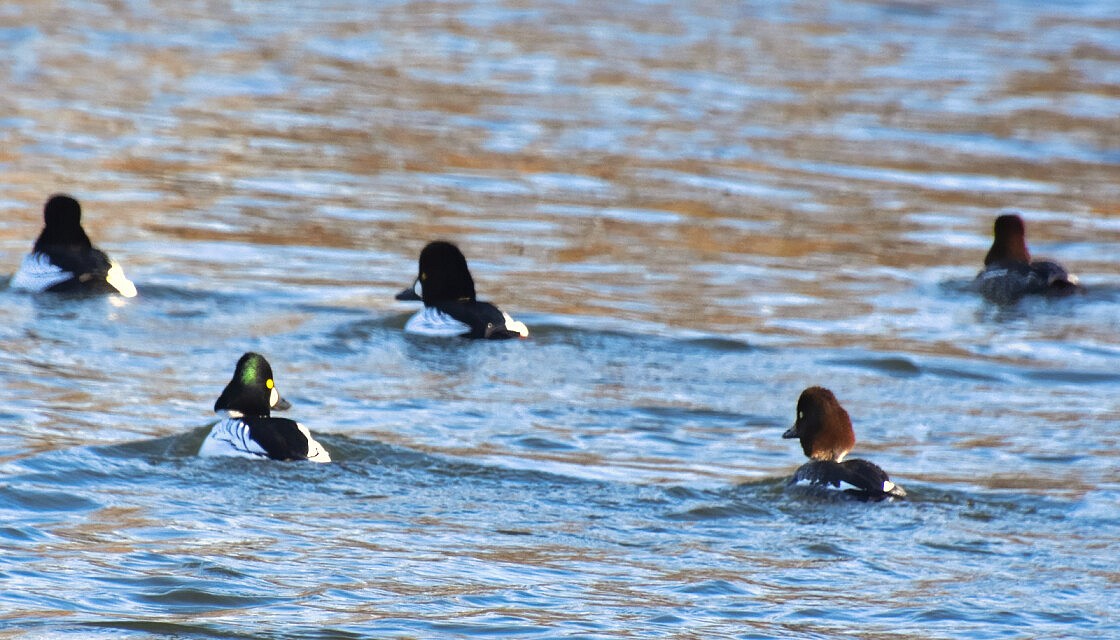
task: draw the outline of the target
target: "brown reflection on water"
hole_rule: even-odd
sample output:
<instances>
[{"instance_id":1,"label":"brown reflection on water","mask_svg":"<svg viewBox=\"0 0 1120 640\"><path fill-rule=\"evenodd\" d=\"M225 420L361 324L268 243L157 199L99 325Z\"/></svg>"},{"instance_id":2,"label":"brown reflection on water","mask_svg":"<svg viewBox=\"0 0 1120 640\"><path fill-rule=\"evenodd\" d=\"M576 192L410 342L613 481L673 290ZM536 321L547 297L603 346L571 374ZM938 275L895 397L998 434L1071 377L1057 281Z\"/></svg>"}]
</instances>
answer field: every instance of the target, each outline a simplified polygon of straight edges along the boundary
<instances>
[{"instance_id":1,"label":"brown reflection on water","mask_svg":"<svg viewBox=\"0 0 1120 640\"><path fill-rule=\"evenodd\" d=\"M750 296L802 296L818 304L775 305L769 313L806 321L833 321L876 312L868 287L904 292L912 282L881 277L881 268L909 271L955 264L966 278L981 260L991 218L1005 208L1054 213L1030 226L1038 241L1120 240L1120 226L1096 224L1117 215L1120 173L1114 147L1120 136L1120 79L1110 70L1120 58L1116 23L1039 6L995 32L985 27L999 17L965 5L919 6L867 3L829 11L813 3L761 6L700 2L669 8L654 20L641 5L518 3L406 4L389 8L337 2L314 12L297 6L174 4L146 10L119 3L94 11L77 2L7 4L0 25L16 34L7 47L15 63L0 65L5 185L0 243L10 270L38 230L39 208L46 195L64 189L83 199L92 236L105 246L125 248L139 235L162 242L212 242L364 249L389 257L365 274L324 263L316 281L326 286L365 282L385 289L409 278L415 253L427 239L460 239L470 258L492 267L477 274L488 297L535 311L624 318L701 330L799 336L806 340L840 344L846 336L808 335L765 316ZM1115 273L1115 261L1077 260L1082 272ZM923 225L914 215L947 216L940 226Z\"/></svg>"}]
</instances>

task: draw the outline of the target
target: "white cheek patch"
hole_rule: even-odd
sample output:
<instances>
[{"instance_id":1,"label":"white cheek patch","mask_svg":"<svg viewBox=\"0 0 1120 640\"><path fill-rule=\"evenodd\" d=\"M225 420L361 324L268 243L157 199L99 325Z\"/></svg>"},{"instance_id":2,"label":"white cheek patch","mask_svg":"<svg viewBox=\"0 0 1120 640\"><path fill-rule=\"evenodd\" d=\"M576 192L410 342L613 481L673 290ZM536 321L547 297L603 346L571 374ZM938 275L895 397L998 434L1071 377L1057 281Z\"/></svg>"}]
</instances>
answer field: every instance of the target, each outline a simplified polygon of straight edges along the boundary
<instances>
[{"instance_id":1,"label":"white cheek patch","mask_svg":"<svg viewBox=\"0 0 1120 640\"><path fill-rule=\"evenodd\" d=\"M127 298L131 298L137 296L137 291L134 285L125 275L122 268L115 261L111 261L109 270L105 280L123 296Z\"/></svg>"},{"instance_id":2,"label":"white cheek patch","mask_svg":"<svg viewBox=\"0 0 1120 640\"><path fill-rule=\"evenodd\" d=\"M884 493L889 493L894 490L896 486L893 482L889 481L884 481L883 485L883 489L882 489Z\"/></svg>"},{"instance_id":3,"label":"white cheek patch","mask_svg":"<svg viewBox=\"0 0 1120 640\"><path fill-rule=\"evenodd\" d=\"M277 390L274 386L271 390L269 403L270 407L275 407L278 403L280 398Z\"/></svg>"},{"instance_id":4,"label":"white cheek patch","mask_svg":"<svg viewBox=\"0 0 1120 640\"><path fill-rule=\"evenodd\" d=\"M423 292L422 283L418 277L414 283L413 291L419 298L423 299Z\"/></svg>"}]
</instances>

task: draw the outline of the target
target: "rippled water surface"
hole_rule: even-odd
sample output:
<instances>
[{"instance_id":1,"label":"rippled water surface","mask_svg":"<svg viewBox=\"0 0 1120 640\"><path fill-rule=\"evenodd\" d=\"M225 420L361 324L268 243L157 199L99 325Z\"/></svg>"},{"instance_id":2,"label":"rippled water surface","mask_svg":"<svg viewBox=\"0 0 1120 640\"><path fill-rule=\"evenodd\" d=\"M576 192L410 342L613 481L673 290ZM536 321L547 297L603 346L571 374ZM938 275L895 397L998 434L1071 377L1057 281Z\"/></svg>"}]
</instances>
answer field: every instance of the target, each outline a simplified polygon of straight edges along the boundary
<instances>
[{"instance_id":1,"label":"rippled water surface","mask_svg":"<svg viewBox=\"0 0 1120 640\"><path fill-rule=\"evenodd\" d=\"M958 638L1120 637L1120 313L1120 10L1113 2L577 2L141 1L12 0L0 6L0 269L6 281L39 232L45 197L64 190L83 201L87 231L138 283L138 298L65 299L0 291L0 637L513 637ZM267 354L295 418L308 425L337 461L329 466L195 457L214 402L246 349ZM785 487L803 457L796 442L781 439L801 389L829 385L854 417L858 454L875 460L909 491L909 501L874 505L828 500ZM413 308L391 297L414 278L419 248L436 237L464 248L482 293L531 326L528 341L472 344L405 337L401 328ZM996 308L964 290L982 261L995 215L1021 211L1034 253L1063 260L1088 285L1085 296Z\"/></svg>"}]
</instances>

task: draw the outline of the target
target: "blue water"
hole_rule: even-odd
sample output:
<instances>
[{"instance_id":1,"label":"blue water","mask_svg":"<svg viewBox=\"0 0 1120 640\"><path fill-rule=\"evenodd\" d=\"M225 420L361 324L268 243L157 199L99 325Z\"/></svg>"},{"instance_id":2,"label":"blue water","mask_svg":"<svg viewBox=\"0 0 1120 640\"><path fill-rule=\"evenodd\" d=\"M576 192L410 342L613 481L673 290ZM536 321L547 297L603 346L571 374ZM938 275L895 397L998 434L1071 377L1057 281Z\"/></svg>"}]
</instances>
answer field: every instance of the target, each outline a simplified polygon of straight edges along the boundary
<instances>
[{"instance_id":1,"label":"blue water","mask_svg":"<svg viewBox=\"0 0 1120 640\"><path fill-rule=\"evenodd\" d=\"M0 7L0 636L6 637L1079 638L1120 637L1120 471L1120 315L1120 119L1120 13L1108 3L710 2L425 2L49 3L15 0ZM216 399L244 350L266 354L292 410L336 460L328 465L197 458ZM797 443L783 439L801 389L826 384L854 417L858 455L875 461L909 492L908 500L872 505L824 498L785 485L803 458ZM530 326L529 340L491 343L431 340L402 334L413 307L392 298L415 277L418 250L438 237L463 247L482 294ZM42 202L62 190L82 200L87 230L139 286L136 299L29 296L5 286L40 229ZM1087 284L1085 296L997 308L965 290L988 248L992 219L1006 209L1022 212L1033 253L1061 260Z\"/></svg>"}]
</instances>

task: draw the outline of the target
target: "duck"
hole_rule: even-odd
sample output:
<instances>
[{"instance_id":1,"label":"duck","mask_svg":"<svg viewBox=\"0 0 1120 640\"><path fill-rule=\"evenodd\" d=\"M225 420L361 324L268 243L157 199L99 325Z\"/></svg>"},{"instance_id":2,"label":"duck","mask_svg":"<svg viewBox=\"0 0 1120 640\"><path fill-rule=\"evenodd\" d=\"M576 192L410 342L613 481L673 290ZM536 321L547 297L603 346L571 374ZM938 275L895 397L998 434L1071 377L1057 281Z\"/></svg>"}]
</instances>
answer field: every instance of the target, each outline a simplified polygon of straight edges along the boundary
<instances>
[{"instance_id":1,"label":"duck","mask_svg":"<svg viewBox=\"0 0 1120 640\"><path fill-rule=\"evenodd\" d=\"M55 194L48 199L44 207L44 227L29 254L23 259L19 268L10 281L10 288L30 292L115 293L127 298L137 296L136 287L125 275L120 265L94 246L81 225L81 206L77 200L67 194Z\"/></svg>"},{"instance_id":2,"label":"duck","mask_svg":"<svg viewBox=\"0 0 1120 640\"><path fill-rule=\"evenodd\" d=\"M818 386L805 388L798 400L795 424L782 434L783 439L799 438L804 454L812 460L798 468L789 483L793 485L805 485L843 492L846 496L865 501L878 501L894 498L904 498L907 494L901 486L891 481L887 473L870 461L859 459L844 460L855 444L856 439L849 415L830 389Z\"/></svg>"},{"instance_id":3,"label":"duck","mask_svg":"<svg viewBox=\"0 0 1120 640\"><path fill-rule=\"evenodd\" d=\"M419 255L419 273L412 286L398 293L395 298L402 301L422 301L425 307L409 318L404 327L405 333L441 337L461 337L485 339L527 338L530 332L525 324L515 320L492 303L477 300L474 282L462 251L455 244L445 241L435 241L427 244Z\"/></svg>"},{"instance_id":4,"label":"duck","mask_svg":"<svg viewBox=\"0 0 1120 640\"><path fill-rule=\"evenodd\" d=\"M977 276L974 282L976 287L984 297L996 303L1007 304L1013 303L1028 295L1040 295L1054 297L1067 296L1082 290L1077 277L1060 264L1049 260L1032 261L1025 239L1025 224L1018 214L1005 214L997 217L994 224L994 240L984 260L984 268Z\"/></svg>"},{"instance_id":5,"label":"duck","mask_svg":"<svg viewBox=\"0 0 1120 640\"><path fill-rule=\"evenodd\" d=\"M271 410L284 410L292 406L279 393L275 383L271 366L266 357L254 352L246 352L237 362L233 376L215 403L214 411L223 417L212 428L200 447L199 455L204 457L225 456L272 459L285 461L298 460L326 463L332 461L327 450L314 439L307 428L294 420L271 416Z\"/></svg>"}]
</instances>

